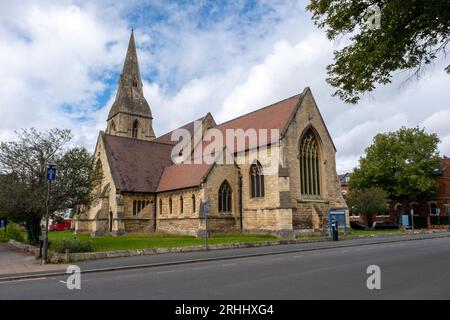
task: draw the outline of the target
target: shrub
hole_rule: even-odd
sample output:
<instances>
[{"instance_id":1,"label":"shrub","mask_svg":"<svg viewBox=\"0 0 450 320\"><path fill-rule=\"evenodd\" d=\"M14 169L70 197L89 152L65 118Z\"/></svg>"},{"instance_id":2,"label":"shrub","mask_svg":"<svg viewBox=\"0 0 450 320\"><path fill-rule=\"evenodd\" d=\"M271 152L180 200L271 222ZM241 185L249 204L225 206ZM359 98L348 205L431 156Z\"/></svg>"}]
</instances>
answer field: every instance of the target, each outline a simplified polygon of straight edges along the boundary
<instances>
[{"instance_id":1,"label":"shrub","mask_svg":"<svg viewBox=\"0 0 450 320\"><path fill-rule=\"evenodd\" d=\"M26 241L23 233L17 225L13 223L9 223L6 228L6 235L4 232L5 228L1 229L4 231L0 234L0 239L4 241L14 240L22 243Z\"/></svg>"},{"instance_id":2,"label":"shrub","mask_svg":"<svg viewBox=\"0 0 450 320\"><path fill-rule=\"evenodd\" d=\"M65 239L57 241L52 248L55 252L60 253L65 253L67 249L69 253L73 253L92 252L94 251L92 241L79 241L81 240L74 238L76 239L71 239L69 240Z\"/></svg>"}]
</instances>

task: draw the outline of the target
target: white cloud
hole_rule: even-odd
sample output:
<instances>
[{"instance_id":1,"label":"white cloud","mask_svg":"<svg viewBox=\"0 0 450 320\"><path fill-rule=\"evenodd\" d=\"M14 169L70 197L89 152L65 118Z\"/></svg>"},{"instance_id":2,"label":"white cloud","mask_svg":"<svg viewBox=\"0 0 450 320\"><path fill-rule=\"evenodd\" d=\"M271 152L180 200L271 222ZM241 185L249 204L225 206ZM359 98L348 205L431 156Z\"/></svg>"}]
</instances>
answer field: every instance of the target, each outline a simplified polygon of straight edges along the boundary
<instances>
[{"instance_id":1,"label":"white cloud","mask_svg":"<svg viewBox=\"0 0 450 320\"><path fill-rule=\"evenodd\" d=\"M2 117L0 140L11 139L13 130L33 126L40 128L59 127L71 128L75 135L74 143L94 147L98 130L105 129L107 113L115 97L107 82L112 73L120 72L129 35L128 25L135 25L139 59L144 79L144 92L152 109L155 129L157 135L204 115L209 111L221 122L298 93L307 85L311 88L338 150L337 167L339 172L350 171L377 132L395 130L402 126L425 126L429 132L437 132L442 140L439 148L443 154L450 154L450 130L447 123L450 116L450 77L442 71L445 63L441 60L418 81L404 82L407 75L399 73L392 84L380 88L366 97L356 106L350 106L331 96L333 89L326 82L326 66L332 61L335 44L328 41L323 32L317 29L304 9L307 1L265 2L255 10L259 15L267 7L271 8L255 20L233 13L233 8L229 9L229 15L203 28L199 27L199 3L191 4L181 9L177 3L159 3L167 17L153 21L135 10L142 10L143 5L138 1L126 2L105 1L89 3L66 0L57 2L46 0L21 3L0 3L0 67L2 74L0 89L0 110ZM103 94L104 88L109 99L98 111L97 94ZM144 16L136 21L126 21L127 17L140 14ZM71 106L71 113L62 106Z\"/></svg>"}]
</instances>

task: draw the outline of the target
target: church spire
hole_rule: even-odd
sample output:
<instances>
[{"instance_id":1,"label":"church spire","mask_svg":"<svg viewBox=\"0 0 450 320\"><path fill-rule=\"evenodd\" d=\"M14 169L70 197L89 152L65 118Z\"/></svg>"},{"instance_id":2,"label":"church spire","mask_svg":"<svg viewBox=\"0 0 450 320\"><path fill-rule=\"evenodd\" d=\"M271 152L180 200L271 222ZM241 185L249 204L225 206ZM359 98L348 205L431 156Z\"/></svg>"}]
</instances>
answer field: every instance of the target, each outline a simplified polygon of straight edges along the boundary
<instances>
[{"instance_id":1,"label":"church spire","mask_svg":"<svg viewBox=\"0 0 450 320\"><path fill-rule=\"evenodd\" d=\"M143 94L143 86L141 78L137 55L134 34L134 30L132 30L126 55L121 75L120 74L119 85L116 97L108 116L108 126L107 133L128 136L135 138L141 138L146 140L150 140L154 138L154 133L152 127L152 114L149 106ZM117 128L119 120L122 130L113 130L109 128ZM128 119L126 124L124 122L126 117ZM127 128L123 127L127 125Z\"/></svg>"},{"instance_id":2,"label":"church spire","mask_svg":"<svg viewBox=\"0 0 450 320\"><path fill-rule=\"evenodd\" d=\"M127 52L122 72L121 77L121 81L122 87L130 87L135 90L139 90L142 95L142 85L137 55L135 42L134 35L134 31L132 30L130 38Z\"/></svg>"}]
</instances>

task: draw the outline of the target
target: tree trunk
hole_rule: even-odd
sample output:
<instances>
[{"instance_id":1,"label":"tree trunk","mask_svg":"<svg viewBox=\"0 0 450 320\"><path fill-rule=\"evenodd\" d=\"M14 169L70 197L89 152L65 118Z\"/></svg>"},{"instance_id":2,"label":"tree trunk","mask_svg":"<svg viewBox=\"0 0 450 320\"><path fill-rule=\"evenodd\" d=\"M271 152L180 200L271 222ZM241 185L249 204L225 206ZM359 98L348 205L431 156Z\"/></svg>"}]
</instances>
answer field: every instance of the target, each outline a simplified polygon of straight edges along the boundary
<instances>
[{"instance_id":1,"label":"tree trunk","mask_svg":"<svg viewBox=\"0 0 450 320\"><path fill-rule=\"evenodd\" d=\"M28 238L29 243L34 244L40 243L39 242L39 238L41 234L41 228L40 224L42 216L38 214L34 213L27 219L26 223L26 227Z\"/></svg>"}]
</instances>

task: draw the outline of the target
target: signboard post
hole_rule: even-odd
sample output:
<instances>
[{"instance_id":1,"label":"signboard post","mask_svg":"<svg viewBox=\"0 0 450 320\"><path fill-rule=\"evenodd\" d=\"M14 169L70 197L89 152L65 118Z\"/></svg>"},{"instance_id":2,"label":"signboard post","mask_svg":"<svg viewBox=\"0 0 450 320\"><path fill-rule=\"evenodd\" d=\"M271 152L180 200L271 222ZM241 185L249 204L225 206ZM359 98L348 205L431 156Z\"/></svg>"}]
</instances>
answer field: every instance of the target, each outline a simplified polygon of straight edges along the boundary
<instances>
[{"instance_id":1,"label":"signboard post","mask_svg":"<svg viewBox=\"0 0 450 320\"><path fill-rule=\"evenodd\" d=\"M206 251L209 251L208 240L208 215L210 211L210 205L209 201L206 201L204 204L204 209L205 227L205 247Z\"/></svg>"},{"instance_id":2,"label":"signboard post","mask_svg":"<svg viewBox=\"0 0 450 320\"><path fill-rule=\"evenodd\" d=\"M46 171L46 179L48 183L47 198L46 204L45 229L45 236L43 242L43 257L42 261L45 265L48 261L48 240L49 218L49 207L50 201L51 187L51 183L56 180L56 165L54 164L48 164Z\"/></svg>"}]
</instances>

